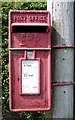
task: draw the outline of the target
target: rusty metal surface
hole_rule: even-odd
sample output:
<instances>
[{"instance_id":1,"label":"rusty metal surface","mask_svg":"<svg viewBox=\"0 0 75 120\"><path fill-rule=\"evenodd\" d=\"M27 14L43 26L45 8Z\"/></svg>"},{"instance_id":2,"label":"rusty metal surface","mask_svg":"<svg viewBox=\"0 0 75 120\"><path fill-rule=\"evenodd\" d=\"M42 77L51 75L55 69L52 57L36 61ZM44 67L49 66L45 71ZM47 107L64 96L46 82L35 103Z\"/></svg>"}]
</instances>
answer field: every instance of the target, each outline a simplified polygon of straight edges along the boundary
<instances>
[{"instance_id":1,"label":"rusty metal surface","mask_svg":"<svg viewBox=\"0 0 75 120\"><path fill-rule=\"evenodd\" d=\"M75 83L75 82L65 82L67 83L63 82L65 83L61 82L63 83L52 83L52 87L57 86L63 86L70 85L74 85Z\"/></svg>"}]
</instances>

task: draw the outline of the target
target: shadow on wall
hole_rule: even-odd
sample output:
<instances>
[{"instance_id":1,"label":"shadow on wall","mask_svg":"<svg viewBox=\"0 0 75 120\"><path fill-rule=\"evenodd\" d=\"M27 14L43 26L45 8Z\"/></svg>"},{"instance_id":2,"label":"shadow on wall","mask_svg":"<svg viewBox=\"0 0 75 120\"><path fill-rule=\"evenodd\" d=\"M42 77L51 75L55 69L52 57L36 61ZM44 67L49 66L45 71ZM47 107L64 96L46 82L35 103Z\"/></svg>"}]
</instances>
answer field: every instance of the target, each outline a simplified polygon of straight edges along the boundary
<instances>
[{"instance_id":1,"label":"shadow on wall","mask_svg":"<svg viewBox=\"0 0 75 120\"><path fill-rule=\"evenodd\" d=\"M65 41L57 31L52 27L52 36L50 37L52 37L51 41L52 47L52 82L57 82L55 77L54 77L56 72L56 68L55 68L57 63L59 59L58 60L59 55L58 51L59 53L59 50L63 51L59 48L60 49L56 48L53 48L53 46L65 46L66 45L64 41ZM64 47L63 50L66 50ZM60 61L59 60L59 62L60 62ZM60 81L60 80L59 79L59 81Z\"/></svg>"}]
</instances>

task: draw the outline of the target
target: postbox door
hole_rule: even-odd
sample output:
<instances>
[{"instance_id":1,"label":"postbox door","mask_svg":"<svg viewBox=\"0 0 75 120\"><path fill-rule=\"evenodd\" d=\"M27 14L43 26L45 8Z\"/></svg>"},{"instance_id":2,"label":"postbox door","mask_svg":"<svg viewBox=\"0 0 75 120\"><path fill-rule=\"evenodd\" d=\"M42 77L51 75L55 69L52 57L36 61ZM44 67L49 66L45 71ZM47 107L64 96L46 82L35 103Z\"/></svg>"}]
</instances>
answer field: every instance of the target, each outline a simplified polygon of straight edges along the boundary
<instances>
[{"instance_id":1,"label":"postbox door","mask_svg":"<svg viewBox=\"0 0 75 120\"><path fill-rule=\"evenodd\" d=\"M50 52L46 51L37 51L35 52L36 56L37 57L33 59L29 59L29 60L24 58L25 51L12 51L11 66L12 69L11 70L12 81L11 85L12 89L11 89L13 100L11 97L12 103L12 108L15 109L21 110L21 106L22 108L22 110L27 108L31 109L34 108L32 109L36 108L37 110L39 106L40 110L41 110L41 106L44 110L46 108L44 107L49 107L48 105L49 103L47 102L51 102L47 99L48 97L48 92L49 88L48 87L50 74L49 76L50 69L49 68L49 63L50 57L49 59L50 55L49 57ZM28 69L28 66L26 67L23 65L29 65L29 66L32 65L32 63L34 67L31 68L30 66ZM31 76L31 77L29 76L29 79L27 75L32 75ZM15 59L14 57L15 55ZM31 71L32 70L34 71Z\"/></svg>"}]
</instances>

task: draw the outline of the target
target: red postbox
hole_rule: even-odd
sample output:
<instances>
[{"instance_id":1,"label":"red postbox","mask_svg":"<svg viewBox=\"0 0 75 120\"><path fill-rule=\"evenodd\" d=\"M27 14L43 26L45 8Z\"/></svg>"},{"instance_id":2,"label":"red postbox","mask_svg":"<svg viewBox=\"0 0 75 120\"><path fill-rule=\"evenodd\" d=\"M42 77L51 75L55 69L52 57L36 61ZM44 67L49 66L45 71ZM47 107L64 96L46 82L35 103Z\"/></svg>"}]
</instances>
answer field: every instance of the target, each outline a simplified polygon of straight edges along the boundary
<instances>
[{"instance_id":1,"label":"red postbox","mask_svg":"<svg viewBox=\"0 0 75 120\"><path fill-rule=\"evenodd\" d=\"M50 35L51 31L50 24L50 13L47 11L35 11L15 10L11 10L9 13L9 67L9 88L10 106L10 110L13 111L45 111L50 109L51 107L51 42Z\"/></svg>"}]
</instances>

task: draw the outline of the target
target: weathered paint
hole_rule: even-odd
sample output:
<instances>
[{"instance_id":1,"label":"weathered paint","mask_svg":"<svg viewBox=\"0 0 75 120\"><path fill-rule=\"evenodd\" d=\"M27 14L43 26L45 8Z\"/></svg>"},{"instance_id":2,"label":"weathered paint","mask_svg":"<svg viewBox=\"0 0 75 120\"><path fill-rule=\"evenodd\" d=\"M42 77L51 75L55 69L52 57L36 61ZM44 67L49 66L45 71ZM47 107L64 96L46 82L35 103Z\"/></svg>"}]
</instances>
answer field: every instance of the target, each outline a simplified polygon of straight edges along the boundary
<instances>
[{"instance_id":1,"label":"weathered paint","mask_svg":"<svg viewBox=\"0 0 75 120\"><path fill-rule=\"evenodd\" d=\"M50 19L50 15L48 11L25 11L11 10L9 14L9 62L10 66L9 77L9 88L10 106L10 110L13 111L40 111L49 110L51 107L51 50L50 52L51 48L50 33L51 32L50 27L50 22L49 24ZM30 91L30 93L25 90L25 92L22 92L22 70L22 62L23 60L38 61L38 87L39 85L38 90L36 93L35 91L31 93ZM28 51L30 52L32 51L33 53L31 58L28 58L27 53L28 55ZM26 76L28 73L24 75ZM35 85L33 89L36 87ZM30 82L29 83L30 85Z\"/></svg>"}]
</instances>

